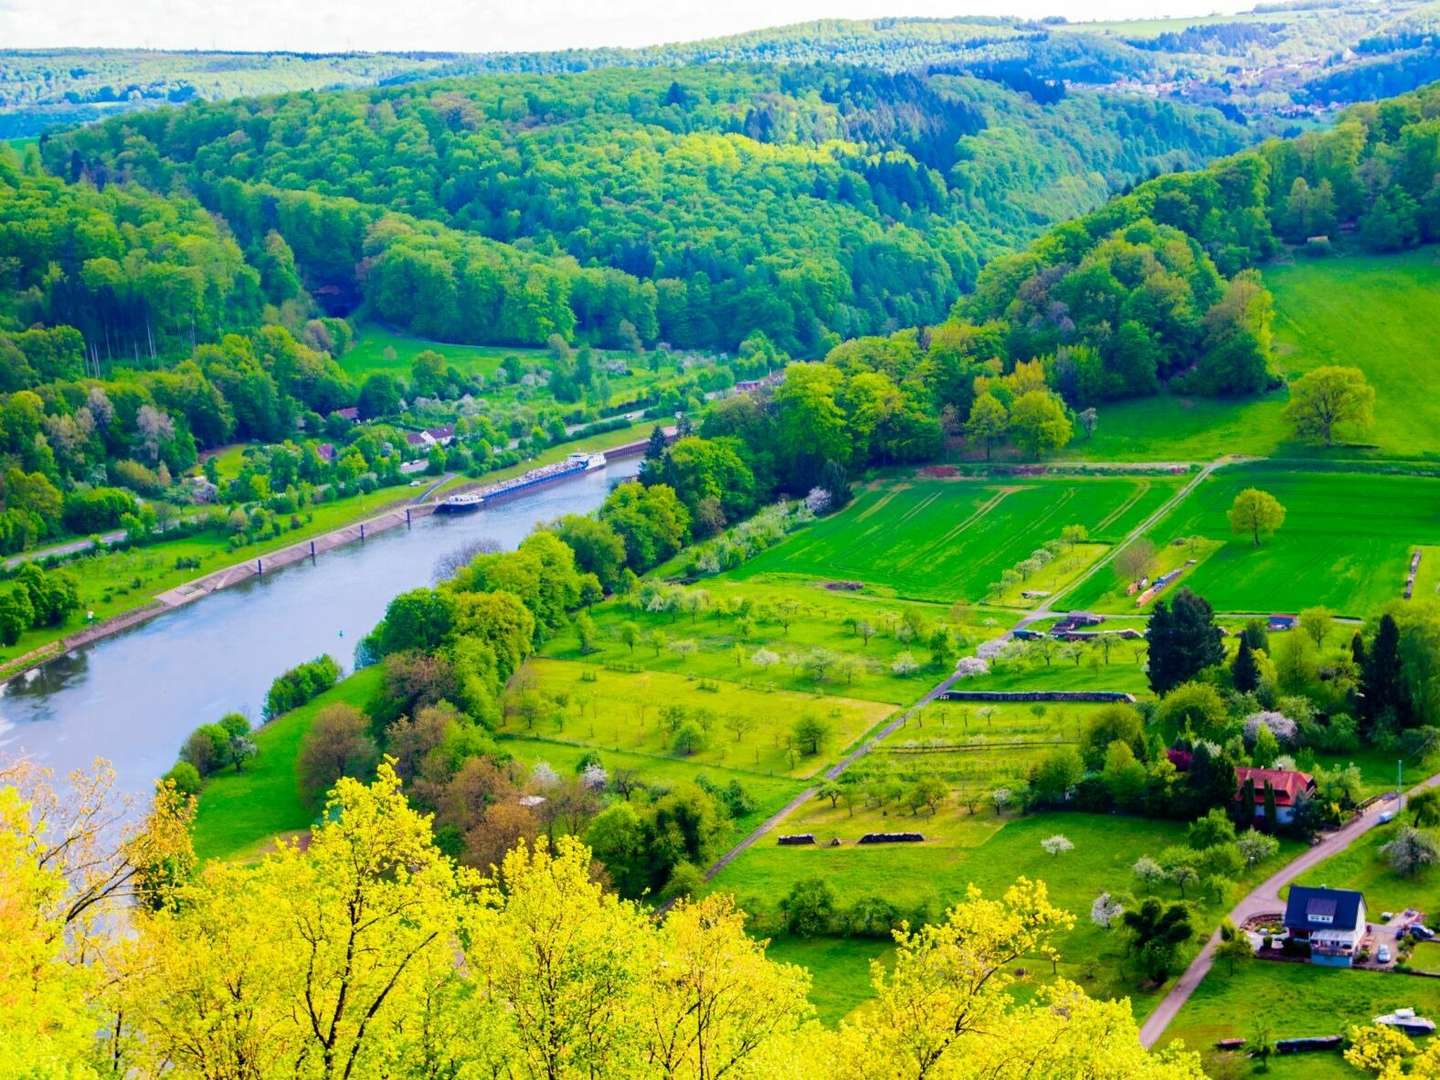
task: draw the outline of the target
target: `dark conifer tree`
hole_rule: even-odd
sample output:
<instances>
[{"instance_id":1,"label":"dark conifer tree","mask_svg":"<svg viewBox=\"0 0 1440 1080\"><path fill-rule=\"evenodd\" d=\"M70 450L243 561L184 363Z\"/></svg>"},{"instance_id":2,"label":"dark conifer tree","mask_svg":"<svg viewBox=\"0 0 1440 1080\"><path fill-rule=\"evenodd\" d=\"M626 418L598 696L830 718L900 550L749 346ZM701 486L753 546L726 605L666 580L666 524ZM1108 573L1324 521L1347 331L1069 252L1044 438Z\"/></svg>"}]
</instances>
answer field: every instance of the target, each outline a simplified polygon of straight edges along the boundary
<instances>
[{"instance_id":1,"label":"dark conifer tree","mask_svg":"<svg viewBox=\"0 0 1440 1080\"><path fill-rule=\"evenodd\" d=\"M1214 623L1214 614L1210 604L1187 588L1177 592L1169 610L1161 601L1156 606L1149 623L1149 681L1152 689L1162 695L1177 686L1192 679L1204 669L1223 662L1225 657L1221 631Z\"/></svg>"},{"instance_id":2,"label":"dark conifer tree","mask_svg":"<svg viewBox=\"0 0 1440 1080\"><path fill-rule=\"evenodd\" d=\"M1367 735L1383 717L1391 717L1402 726L1408 726L1411 712L1408 693L1405 685L1399 647L1400 643L1398 625L1389 613L1382 616L1373 641L1365 653L1361 674L1361 692L1359 710Z\"/></svg>"},{"instance_id":3,"label":"dark conifer tree","mask_svg":"<svg viewBox=\"0 0 1440 1080\"><path fill-rule=\"evenodd\" d=\"M1242 635L1236 655L1231 666L1232 681L1235 689L1242 693L1252 692L1258 688L1260 677L1259 667L1248 639Z\"/></svg>"}]
</instances>

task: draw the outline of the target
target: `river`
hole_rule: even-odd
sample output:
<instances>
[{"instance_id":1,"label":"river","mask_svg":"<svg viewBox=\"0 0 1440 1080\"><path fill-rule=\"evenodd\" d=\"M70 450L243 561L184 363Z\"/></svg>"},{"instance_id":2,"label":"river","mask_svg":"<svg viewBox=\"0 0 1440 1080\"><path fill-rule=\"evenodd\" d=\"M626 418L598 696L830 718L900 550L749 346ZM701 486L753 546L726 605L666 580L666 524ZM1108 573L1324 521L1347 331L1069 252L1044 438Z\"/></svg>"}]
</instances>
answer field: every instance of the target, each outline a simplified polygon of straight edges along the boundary
<instances>
[{"instance_id":1,"label":"river","mask_svg":"<svg viewBox=\"0 0 1440 1080\"><path fill-rule=\"evenodd\" d=\"M258 724L264 696L275 675L300 662L328 652L350 670L356 643L380 620L390 599L405 590L432 583L437 561L482 538L512 549L540 522L596 509L613 485L636 474L640 459L634 457L466 515L434 515L330 551L216 593L65 656L9 683L0 694L0 757L27 756L64 774L101 756L114 765L120 790L141 795L174 763L179 747L192 728L238 709Z\"/></svg>"}]
</instances>

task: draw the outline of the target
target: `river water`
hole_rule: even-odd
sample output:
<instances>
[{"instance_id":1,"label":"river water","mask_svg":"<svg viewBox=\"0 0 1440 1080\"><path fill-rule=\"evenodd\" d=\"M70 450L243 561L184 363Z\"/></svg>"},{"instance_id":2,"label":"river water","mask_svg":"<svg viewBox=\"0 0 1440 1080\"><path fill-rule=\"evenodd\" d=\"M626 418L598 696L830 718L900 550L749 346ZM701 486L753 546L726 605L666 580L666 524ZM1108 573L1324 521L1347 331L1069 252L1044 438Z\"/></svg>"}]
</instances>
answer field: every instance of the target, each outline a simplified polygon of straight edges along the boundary
<instances>
[{"instance_id":1,"label":"river water","mask_svg":"<svg viewBox=\"0 0 1440 1080\"><path fill-rule=\"evenodd\" d=\"M141 795L174 763L180 744L194 727L239 710L258 723L266 689L281 671L328 651L349 671L356 643L377 623L393 595L433 581L437 561L482 538L513 549L537 523L597 508L613 485L636 474L640 458L611 462L604 470L571 478L467 515L435 515L332 550L206 597L59 659L26 676L16 677L0 693L0 758L24 755L55 769L58 776L102 756L114 765L120 790Z\"/></svg>"}]
</instances>

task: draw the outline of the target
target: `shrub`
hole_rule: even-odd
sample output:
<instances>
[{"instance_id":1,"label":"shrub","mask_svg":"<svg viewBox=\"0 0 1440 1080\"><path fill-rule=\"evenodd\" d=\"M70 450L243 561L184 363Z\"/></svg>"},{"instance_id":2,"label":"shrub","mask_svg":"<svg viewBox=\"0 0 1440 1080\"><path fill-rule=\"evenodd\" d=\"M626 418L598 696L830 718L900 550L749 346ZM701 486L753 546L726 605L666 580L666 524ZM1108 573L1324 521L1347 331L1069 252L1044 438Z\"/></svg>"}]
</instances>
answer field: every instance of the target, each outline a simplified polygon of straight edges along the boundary
<instances>
[{"instance_id":1,"label":"shrub","mask_svg":"<svg viewBox=\"0 0 1440 1080\"><path fill-rule=\"evenodd\" d=\"M194 766L185 760L176 763L161 779L173 783L176 790L183 795L192 796L198 795L202 786L201 776Z\"/></svg>"},{"instance_id":2,"label":"shrub","mask_svg":"<svg viewBox=\"0 0 1440 1080\"><path fill-rule=\"evenodd\" d=\"M299 707L334 686L339 680L341 671L338 663L327 654L296 666L275 679L268 691L264 708L264 716L268 720Z\"/></svg>"}]
</instances>

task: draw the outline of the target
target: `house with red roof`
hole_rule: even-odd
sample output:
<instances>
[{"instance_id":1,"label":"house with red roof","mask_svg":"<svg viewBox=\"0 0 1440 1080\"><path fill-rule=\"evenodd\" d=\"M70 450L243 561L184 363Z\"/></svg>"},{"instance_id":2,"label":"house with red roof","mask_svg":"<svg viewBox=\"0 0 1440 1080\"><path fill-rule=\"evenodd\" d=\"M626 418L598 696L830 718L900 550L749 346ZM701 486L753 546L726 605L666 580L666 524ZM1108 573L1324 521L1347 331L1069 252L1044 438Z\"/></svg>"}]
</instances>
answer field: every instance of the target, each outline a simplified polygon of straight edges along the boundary
<instances>
[{"instance_id":1,"label":"house with red roof","mask_svg":"<svg viewBox=\"0 0 1440 1080\"><path fill-rule=\"evenodd\" d=\"M1313 795L1317 786L1312 775L1301 771L1269 768L1236 767L1236 802L1244 801L1248 790L1253 806L1253 816L1258 819L1264 817L1266 787L1273 788L1277 822L1285 825L1293 820L1295 806L1300 797Z\"/></svg>"}]
</instances>

